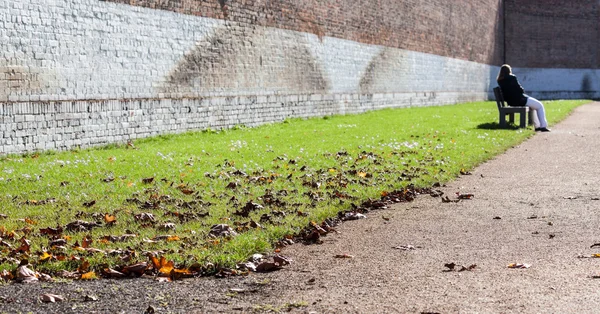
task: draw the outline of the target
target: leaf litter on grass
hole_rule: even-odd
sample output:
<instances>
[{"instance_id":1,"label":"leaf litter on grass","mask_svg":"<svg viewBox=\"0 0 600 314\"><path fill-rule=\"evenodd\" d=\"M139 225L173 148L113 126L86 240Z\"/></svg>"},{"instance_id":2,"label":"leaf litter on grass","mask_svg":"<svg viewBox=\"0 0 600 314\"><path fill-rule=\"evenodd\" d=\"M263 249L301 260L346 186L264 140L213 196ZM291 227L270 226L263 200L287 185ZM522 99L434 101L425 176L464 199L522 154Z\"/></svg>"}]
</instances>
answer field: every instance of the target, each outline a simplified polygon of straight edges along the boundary
<instances>
[{"instance_id":1,"label":"leaf litter on grass","mask_svg":"<svg viewBox=\"0 0 600 314\"><path fill-rule=\"evenodd\" d=\"M357 119L351 116L320 120L318 126L311 121L267 126L255 129L165 136L144 140L122 147L41 155L34 158L16 156L0 159L0 187L5 192L0 199L5 204L0 231L0 266L4 280L14 280L18 265L27 260L31 271L72 278L93 277L120 278L162 275L174 280L192 276L245 274L249 269L235 266L256 252L265 253L296 242L319 243L340 221L361 218L371 211L386 208L395 203L412 201L418 194L431 194L425 187L448 180L502 149L510 146L520 139L497 132L480 140L477 134L485 132L455 119L447 119L447 125L430 126L422 119L430 109L422 109L408 121L422 121L424 127L398 129L395 119L389 120L390 112L368 114L360 119L361 128L344 129L340 134L339 121ZM270 259L264 267L268 268L283 264ZM156 265L150 256L165 260L165 264ZM440 108L435 111L447 111L452 116L452 108ZM385 127L392 122L395 128Z\"/></svg>"}]
</instances>

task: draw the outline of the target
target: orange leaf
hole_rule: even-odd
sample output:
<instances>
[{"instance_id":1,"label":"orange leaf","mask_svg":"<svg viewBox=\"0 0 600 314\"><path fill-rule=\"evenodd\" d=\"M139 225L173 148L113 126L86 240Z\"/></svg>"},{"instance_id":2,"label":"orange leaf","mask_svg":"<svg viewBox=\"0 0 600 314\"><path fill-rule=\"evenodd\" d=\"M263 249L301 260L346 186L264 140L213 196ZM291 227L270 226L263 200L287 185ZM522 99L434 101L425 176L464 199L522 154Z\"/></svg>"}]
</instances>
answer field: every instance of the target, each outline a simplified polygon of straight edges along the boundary
<instances>
[{"instance_id":1,"label":"orange leaf","mask_svg":"<svg viewBox=\"0 0 600 314\"><path fill-rule=\"evenodd\" d=\"M178 241L181 239L178 236L174 235L173 236L169 236L167 239L167 241Z\"/></svg>"},{"instance_id":2,"label":"orange leaf","mask_svg":"<svg viewBox=\"0 0 600 314\"><path fill-rule=\"evenodd\" d=\"M149 256L154 268L158 270L161 267L160 262L157 257L151 254Z\"/></svg>"},{"instance_id":3,"label":"orange leaf","mask_svg":"<svg viewBox=\"0 0 600 314\"><path fill-rule=\"evenodd\" d=\"M116 223L116 216L107 214L106 215L105 213L104 218L106 224L111 224Z\"/></svg>"},{"instance_id":4,"label":"orange leaf","mask_svg":"<svg viewBox=\"0 0 600 314\"><path fill-rule=\"evenodd\" d=\"M90 280L97 279L97 277L94 271L92 271L82 274L80 279L85 280Z\"/></svg>"},{"instance_id":5,"label":"orange leaf","mask_svg":"<svg viewBox=\"0 0 600 314\"><path fill-rule=\"evenodd\" d=\"M164 258L165 257L161 257L161 268L159 269L159 273L165 275L170 275L171 272L174 268L174 263L173 261L169 261L165 263L162 263Z\"/></svg>"},{"instance_id":6,"label":"orange leaf","mask_svg":"<svg viewBox=\"0 0 600 314\"><path fill-rule=\"evenodd\" d=\"M365 172L359 172L356 174L360 177L361 177L365 178L367 175L367 173Z\"/></svg>"},{"instance_id":7,"label":"orange leaf","mask_svg":"<svg viewBox=\"0 0 600 314\"><path fill-rule=\"evenodd\" d=\"M31 225L33 225L37 224L37 222L29 218L25 218L25 222Z\"/></svg>"}]
</instances>

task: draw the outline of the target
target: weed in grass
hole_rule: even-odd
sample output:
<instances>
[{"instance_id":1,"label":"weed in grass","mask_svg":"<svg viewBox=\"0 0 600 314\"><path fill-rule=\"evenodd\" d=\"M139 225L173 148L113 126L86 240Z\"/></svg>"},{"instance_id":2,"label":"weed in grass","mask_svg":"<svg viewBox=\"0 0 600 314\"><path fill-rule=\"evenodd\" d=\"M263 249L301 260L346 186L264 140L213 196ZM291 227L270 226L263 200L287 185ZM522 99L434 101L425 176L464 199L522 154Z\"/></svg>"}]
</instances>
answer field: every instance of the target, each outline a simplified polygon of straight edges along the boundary
<instances>
[{"instance_id":1,"label":"weed in grass","mask_svg":"<svg viewBox=\"0 0 600 314\"><path fill-rule=\"evenodd\" d=\"M412 185L423 187L450 180L534 134L531 129L498 129L489 124L497 119L497 110L491 101L451 106L387 110L344 116L330 116L320 119L287 119L286 123L272 124L251 129L240 126L232 130L195 132L144 139L128 145L113 145L98 149L19 156L5 156L0 161L0 199L1 207L0 233L3 249L0 253L0 270L14 271L21 259L28 259L36 270L56 274L63 270L83 272L82 265L89 264L84 270L102 274L109 270L132 271L152 266L166 272L175 269L199 269L197 265L213 265L231 267L255 253L272 251L274 243L287 235L297 234L311 221L322 221L370 198L378 198L387 191ZM557 122L583 101L545 102L550 123ZM210 235L211 226L227 224L238 235L222 237Z\"/></svg>"}]
</instances>

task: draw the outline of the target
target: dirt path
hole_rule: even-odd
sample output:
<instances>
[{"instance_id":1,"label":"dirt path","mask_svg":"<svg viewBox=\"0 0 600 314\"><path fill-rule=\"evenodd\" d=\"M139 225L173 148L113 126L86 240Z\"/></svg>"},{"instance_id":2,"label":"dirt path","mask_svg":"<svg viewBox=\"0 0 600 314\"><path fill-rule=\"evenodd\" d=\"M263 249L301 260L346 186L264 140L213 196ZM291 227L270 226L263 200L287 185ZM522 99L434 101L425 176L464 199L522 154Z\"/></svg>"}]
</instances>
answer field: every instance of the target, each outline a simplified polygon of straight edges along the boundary
<instances>
[{"instance_id":1,"label":"dirt path","mask_svg":"<svg viewBox=\"0 0 600 314\"><path fill-rule=\"evenodd\" d=\"M294 245L281 252L296 262L279 272L230 279L194 279L165 284L142 279L121 281L104 280L82 285L76 282L32 285L11 285L0 288L0 312L127 313L142 312L149 308L157 313L288 311L328 313L595 313L600 307L600 280L591 277L600 274L600 259L577 257L600 252L600 248L589 248L600 241L600 163L600 102L580 107L566 120L553 128L553 132L536 134L532 139L485 164L441 189L451 198L458 192L475 194L475 198L455 203L444 203L438 198L424 195L412 203L398 205L388 210L371 213L367 219L345 223L338 228L339 233L325 237L322 245ZM64 294L69 301L55 304L39 304L34 301L41 292ZM477 267L470 271L447 271L446 263ZM511 263L526 263L532 266L526 269L511 269L506 266ZM413 245L415 250L394 249L402 245ZM97 297L99 301L85 301L86 294ZM333 258L337 254L350 254L353 258Z\"/></svg>"}]
</instances>

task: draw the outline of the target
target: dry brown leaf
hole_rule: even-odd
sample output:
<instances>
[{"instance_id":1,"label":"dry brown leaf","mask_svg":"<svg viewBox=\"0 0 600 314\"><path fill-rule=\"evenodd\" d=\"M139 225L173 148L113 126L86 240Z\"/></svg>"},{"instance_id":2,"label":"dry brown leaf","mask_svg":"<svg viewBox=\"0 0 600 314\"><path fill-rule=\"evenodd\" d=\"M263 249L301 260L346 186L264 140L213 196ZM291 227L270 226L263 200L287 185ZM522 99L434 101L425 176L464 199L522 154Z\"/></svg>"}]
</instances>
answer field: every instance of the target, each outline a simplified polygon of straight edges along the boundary
<instances>
[{"instance_id":1,"label":"dry brown leaf","mask_svg":"<svg viewBox=\"0 0 600 314\"><path fill-rule=\"evenodd\" d=\"M80 265L77 270L80 273L84 273L88 271L90 264L87 260L84 260Z\"/></svg>"},{"instance_id":2,"label":"dry brown leaf","mask_svg":"<svg viewBox=\"0 0 600 314\"><path fill-rule=\"evenodd\" d=\"M16 273L16 277L19 282L33 282L38 281L37 275L35 271L32 270L27 267L27 263L26 261L22 261L20 266L17 269Z\"/></svg>"},{"instance_id":3,"label":"dry brown leaf","mask_svg":"<svg viewBox=\"0 0 600 314\"><path fill-rule=\"evenodd\" d=\"M148 268L148 264L145 262L140 262L142 263L138 263L124 267L122 270L123 273L131 275L139 276L143 275L147 268Z\"/></svg>"},{"instance_id":4,"label":"dry brown leaf","mask_svg":"<svg viewBox=\"0 0 600 314\"><path fill-rule=\"evenodd\" d=\"M86 235L82 240L82 242L81 247L85 248L89 248L91 243L93 243L93 239L92 239L91 235Z\"/></svg>"},{"instance_id":5,"label":"dry brown leaf","mask_svg":"<svg viewBox=\"0 0 600 314\"><path fill-rule=\"evenodd\" d=\"M111 268L107 268L103 269L102 273L105 277L112 278L121 278L126 276L124 273L117 271Z\"/></svg>"},{"instance_id":6,"label":"dry brown leaf","mask_svg":"<svg viewBox=\"0 0 600 314\"><path fill-rule=\"evenodd\" d=\"M1 278L6 281L11 280L14 278L13 274L9 271L5 269L0 272L0 278Z\"/></svg>"},{"instance_id":7,"label":"dry brown leaf","mask_svg":"<svg viewBox=\"0 0 600 314\"><path fill-rule=\"evenodd\" d=\"M50 302L52 303L64 301L65 299L62 295L48 294L44 294L40 295L40 300L43 302Z\"/></svg>"}]
</instances>

